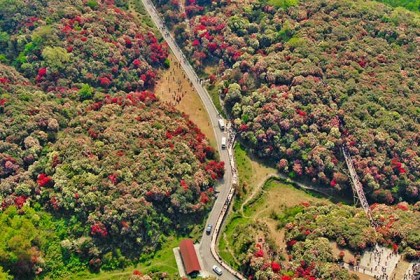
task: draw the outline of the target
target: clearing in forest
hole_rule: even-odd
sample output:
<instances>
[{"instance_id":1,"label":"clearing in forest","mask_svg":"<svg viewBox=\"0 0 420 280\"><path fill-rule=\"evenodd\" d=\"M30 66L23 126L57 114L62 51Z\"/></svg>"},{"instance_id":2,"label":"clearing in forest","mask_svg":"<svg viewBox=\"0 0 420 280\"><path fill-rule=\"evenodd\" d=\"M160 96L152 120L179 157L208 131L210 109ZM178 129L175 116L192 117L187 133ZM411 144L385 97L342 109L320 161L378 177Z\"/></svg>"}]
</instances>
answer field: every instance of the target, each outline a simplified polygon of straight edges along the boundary
<instances>
[{"instance_id":1,"label":"clearing in forest","mask_svg":"<svg viewBox=\"0 0 420 280\"><path fill-rule=\"evenodd\" d=\"M216 147L216 142L213 129L207 112L199 96L190 82L184 71L173 54L171 53L168 58L170 62L170 66L169 69L163 72L160 79L155 86L155 93L162 101L173 105L180 111L188 115L193 122L200 128L210 142L211 146Z\"/></svg>"}]
</instances>

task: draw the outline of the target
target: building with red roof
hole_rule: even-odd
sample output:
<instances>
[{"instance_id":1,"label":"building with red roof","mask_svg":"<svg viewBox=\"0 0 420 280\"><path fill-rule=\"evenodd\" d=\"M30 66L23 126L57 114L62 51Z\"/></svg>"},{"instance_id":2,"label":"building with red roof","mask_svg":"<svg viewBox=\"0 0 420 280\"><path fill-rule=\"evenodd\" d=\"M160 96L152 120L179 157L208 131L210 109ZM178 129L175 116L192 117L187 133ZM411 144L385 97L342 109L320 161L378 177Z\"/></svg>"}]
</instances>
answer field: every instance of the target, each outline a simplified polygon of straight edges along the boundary
<instances>
[{"instance_id":1,"label":"building with red roof","mask_svg":"<svg viewBox=\"0 0 420 280\"><path fill-rule=\"evenodd\" d=\"M188 275L200 273L199 272L201 269L195 249L193 242L191 239L185 239L180 242L180 243L179 247L182 260L185 270L186 274Z\"/></svg>"}]
</instances>

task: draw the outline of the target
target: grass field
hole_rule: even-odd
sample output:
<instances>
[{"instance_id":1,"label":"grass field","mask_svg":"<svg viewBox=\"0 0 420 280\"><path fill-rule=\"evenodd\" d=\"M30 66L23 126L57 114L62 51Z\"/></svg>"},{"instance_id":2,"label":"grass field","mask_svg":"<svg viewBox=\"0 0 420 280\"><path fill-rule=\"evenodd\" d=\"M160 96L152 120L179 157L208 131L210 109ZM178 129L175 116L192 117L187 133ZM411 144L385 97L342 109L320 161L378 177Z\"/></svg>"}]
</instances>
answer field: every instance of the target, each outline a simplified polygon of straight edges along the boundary
<instances>
[{"instance_id":1,"label":"grass field","mask_svg":"<svg viewBox=\"0 0 420 280\"><path fill-rule=\"evenodd\" d=\"M234 148L235 160L239 174L239 180L241 187L241 191L242 193L240 199L241 201L245 201L248 197L253 195L253 193L259 189L264 182L267 177L269 176L278 174L276 169L269 167L264 163L251 158L245 148L241 143L237 143Z\"/></svg>"},{"instance_id":2,"label":"grass field","mask_svg":"<svg viewBox=\"0 0 420 280\"><path fill-rule=\"evenodd\" d=\"M111 280L122 279L127 280L134 270L136 269L145 274L155 272L167 272L174 280L178 276L178 271L174 255L172 249L178 246L180 241L185 237L169 237L167 241L162 248L144 262L140 262L137 266L133 266L120 270L114 270L110 272L106 271L101 272L97 274L93 274L88 271L76 274L67 279L75 279L106 280Z\"/></svg>"}]
</instances>

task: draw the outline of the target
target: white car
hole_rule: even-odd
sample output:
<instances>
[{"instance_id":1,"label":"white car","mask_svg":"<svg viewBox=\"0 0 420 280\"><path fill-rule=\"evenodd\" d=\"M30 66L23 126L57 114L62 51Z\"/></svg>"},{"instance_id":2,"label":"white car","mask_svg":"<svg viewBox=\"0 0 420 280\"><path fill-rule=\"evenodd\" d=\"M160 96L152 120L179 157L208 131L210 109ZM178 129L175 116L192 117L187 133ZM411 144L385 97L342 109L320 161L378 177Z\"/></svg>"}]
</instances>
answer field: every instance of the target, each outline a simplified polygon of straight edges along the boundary
<instances>
[{"instance_id":1,"label":"white car","mask_svg":"<svg viewBox=\"0 0 420 280\"><path fill-rule=\"evenodd\" d=\"M223 274L222 269L220 268L216 265L215 264L212 268L215 273L220 276Z\"/></svg>"}]
</instances>

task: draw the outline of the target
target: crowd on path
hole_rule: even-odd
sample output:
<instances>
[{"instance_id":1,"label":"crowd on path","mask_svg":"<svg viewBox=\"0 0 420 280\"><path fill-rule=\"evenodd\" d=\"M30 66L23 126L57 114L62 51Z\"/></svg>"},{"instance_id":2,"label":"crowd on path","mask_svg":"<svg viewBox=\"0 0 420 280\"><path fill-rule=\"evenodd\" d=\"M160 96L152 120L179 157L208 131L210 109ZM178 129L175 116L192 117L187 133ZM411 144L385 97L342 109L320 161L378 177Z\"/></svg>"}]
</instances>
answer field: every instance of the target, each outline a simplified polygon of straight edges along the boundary
<instances>
[{"instance_id":1,"label":"crowd on path","mask_svg":"<svg viewBox=\"0 0 420 280\"><path fill-rule=\"evenodd\" d=\"M403 280L420 280L420 263L414 263L412 264L411 264L404 275L404 276Z\"/></svg>"},{"instance_id":2,"label":"crowd on path","mask_svg":"<svg viewBox=\"0 0 420 280\"><path fill-rule=\"evenodd\" d=\"M373 250L365 252L359 262L354 263L354 265L345 265L348 269L372 276L374 279L381 280L420 280L420 263L412 263L406 271L403 279L397 279L396 269L398 268L401 257L398 253L388 248L377 246Z\"/></svg>"}]
</instances>

